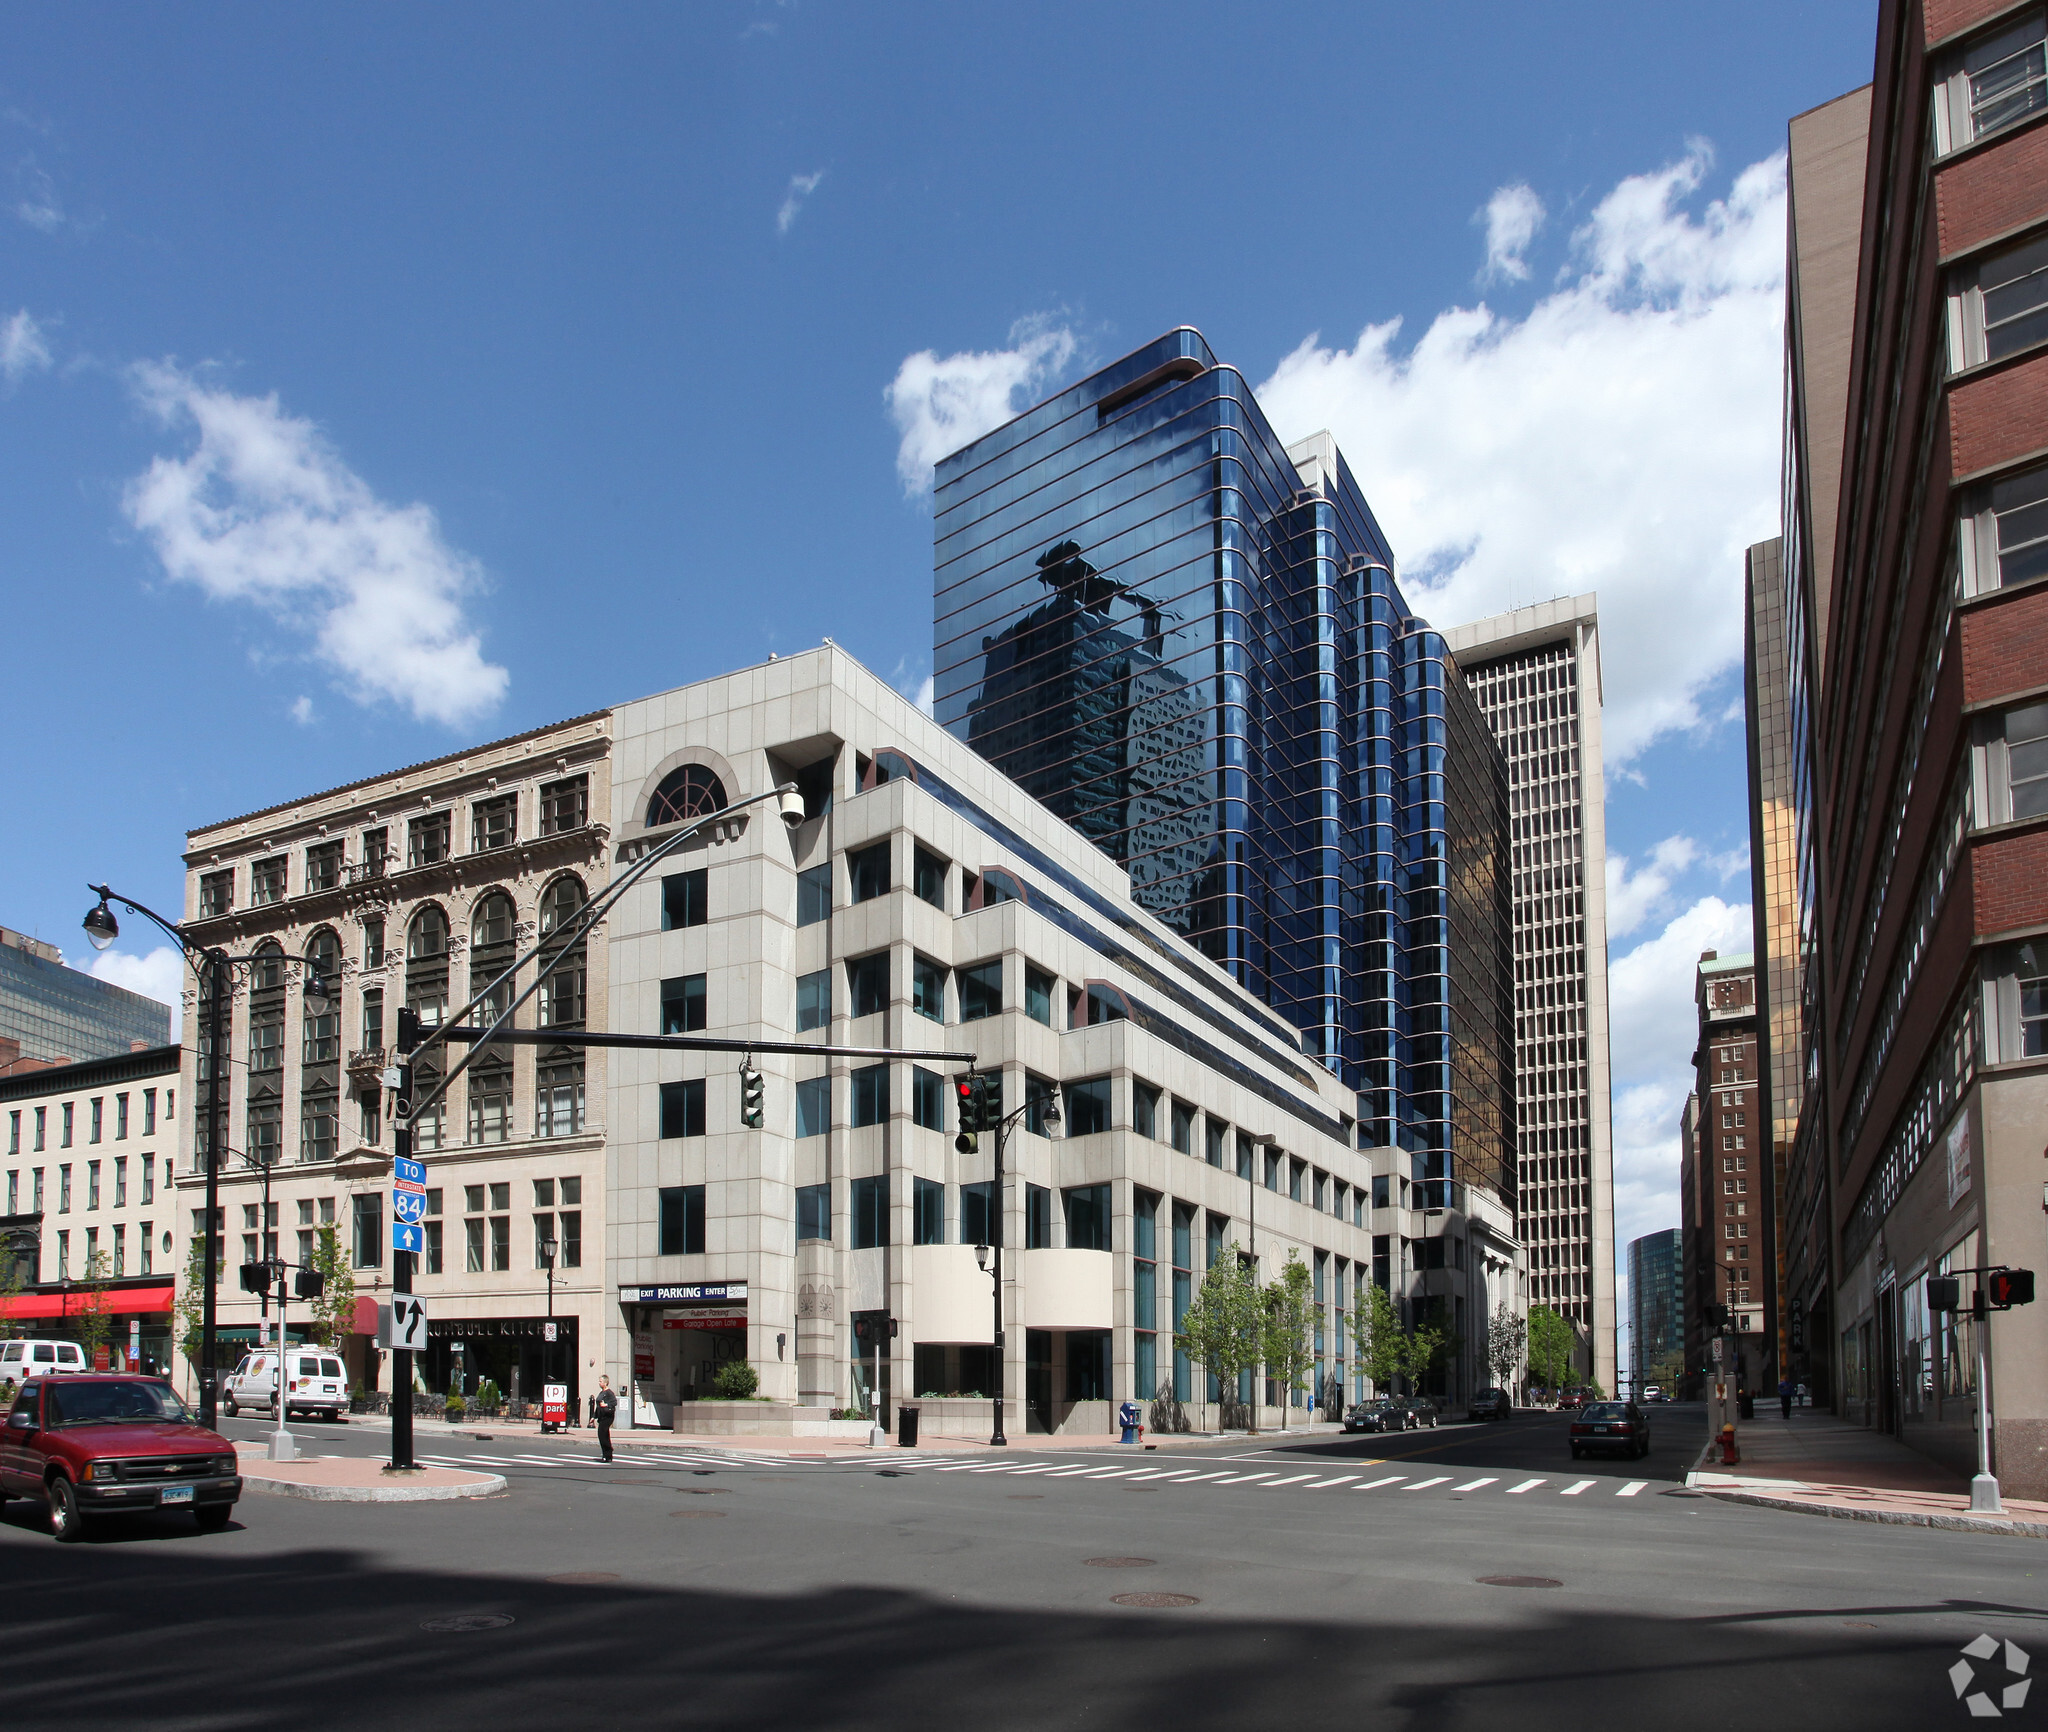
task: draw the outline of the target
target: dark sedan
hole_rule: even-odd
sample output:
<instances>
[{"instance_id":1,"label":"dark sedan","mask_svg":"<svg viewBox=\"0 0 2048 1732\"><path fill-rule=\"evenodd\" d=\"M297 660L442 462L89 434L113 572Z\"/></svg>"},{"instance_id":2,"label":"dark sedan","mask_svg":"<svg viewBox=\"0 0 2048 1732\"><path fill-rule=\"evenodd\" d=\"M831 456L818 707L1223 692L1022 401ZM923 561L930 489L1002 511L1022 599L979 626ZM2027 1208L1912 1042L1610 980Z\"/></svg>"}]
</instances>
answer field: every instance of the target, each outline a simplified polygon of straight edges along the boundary
<instances>
[{"instance_id":1,"label":"dark sedan","mask_svg":"<svg viewBox=\"0 0 2048 1732\"><path fill-rule=\"evenodd\" d=\"M1414 1429L1419 1421L1402 1398L1385 1397L1356 1404L1345 1413L1343 1424L1345 1432L1390 1432Z\"/></svg>"},{"instance_id":2,"label":"dark sedan","mask_svg":"<svg viewBox=\"0 0 2048 1732\"><path fill-rule=\"evenodd\" d=\"M1633 1401L1592 1401L1582 1406L1570 1427L1570 1445L1573 1458L1577 1460L1590 1453L1609 1452L1638 1457L1646 1456L1651 1448L1648 1419Z\"/></svg>"},{"instance_id":3,"label":"dark sedan","mask_svg":"<svg viewBox=\"0 0 2048 1732\"><path fill-rule=\"evenodd\" d=\"M1506 1421L1512 1417L1513 1402L1506 1392L1497 1388L1486 1388L1475 1393L1468 1405L1468 1417L1473 1420L1493 1420Z\"/></svg>"},{"instance_id":4,"label":"dark sedan","mask_svg":"<svg viewBox=\"0 0 2048 1732\"><path fill-rule=\"evenodd\" d=\"M100 1516L158 1509L190 1509L202 1529L224 1528L243 1488L232 1443L199 1424L166 1381L139 1375L50 1375L34 1380L19 1393L0 1433L0 1501L15 1495L46 1499L52 1532L59 1541L77 1541Z\"/></svg>"}]
</instances>

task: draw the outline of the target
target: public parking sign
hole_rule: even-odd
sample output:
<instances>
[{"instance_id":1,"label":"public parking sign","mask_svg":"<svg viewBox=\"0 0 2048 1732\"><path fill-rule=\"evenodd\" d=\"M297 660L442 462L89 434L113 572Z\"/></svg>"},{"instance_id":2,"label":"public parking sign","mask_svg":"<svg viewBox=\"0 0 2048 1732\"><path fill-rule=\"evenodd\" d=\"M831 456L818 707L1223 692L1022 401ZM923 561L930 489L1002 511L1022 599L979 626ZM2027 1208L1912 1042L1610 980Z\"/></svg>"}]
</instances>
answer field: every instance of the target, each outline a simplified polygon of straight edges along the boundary
<instances>
[{"instance_id":1,"label":"public parking sign","mask_svg":"<svg viewBox=\"0 0 2048 1732\"><path fill-rule=\"evenodd\" d=\"M567 1419L568 1390L565 1384L550 1383L543 1386L543 1421L552 1424L565 1424Z\"/></svg>"}]
</instances>

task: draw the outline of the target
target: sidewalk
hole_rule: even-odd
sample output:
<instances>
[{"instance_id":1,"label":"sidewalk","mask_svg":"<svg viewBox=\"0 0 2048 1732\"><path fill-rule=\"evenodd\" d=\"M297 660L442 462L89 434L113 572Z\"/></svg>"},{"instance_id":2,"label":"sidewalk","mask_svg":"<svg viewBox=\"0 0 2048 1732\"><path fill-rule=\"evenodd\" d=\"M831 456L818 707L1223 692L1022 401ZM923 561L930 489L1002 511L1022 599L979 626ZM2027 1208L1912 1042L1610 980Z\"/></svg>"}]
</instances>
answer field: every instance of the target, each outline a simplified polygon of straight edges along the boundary
<instances>
[{"instance_id":1,"label":"sidewalk","mask_svg":"<svg viewBox=\"0 0 2048 1732\"><path fill-rule=\"evenodd\" d=\"M391 1474L375 1458L303 1456L288 1462L271 1462L267 1456L267 1444L243 1442L236 1445L238 1465L247 1492L331 1502L406 1502L435 1501L497 1495L507 1490L507 1482L500 1474L438 1468L419 1468L403 1474Z\"/></svg>"},{"instance_id":2,"label":"sidewalk","mask_svg":"<svg viewBox=\"0 0 2048 1732\"><path fill-rule=\"evenodd\" d=\"M2048 1503L2005 1497L2003 1516L1971 1515L1968 1480L1883 1434L1811 1409L1795 1408L1788 1423L1775 1403L1758 1401L1755 1419L1737 1423L1738 1466L1722 1467L1712 1440L1686 1481L1687 1486L1723 1500L1845 1519L2048 1538Z\"/></svg>"},{"instance_id":3,"label":"sidewalk","mask_svg":"<svg viewBox=\"0 0 2048 1732\"><path fill-rule=\"evenodd\" d=\"M921 1436L915 1450L901 1450L891 1429L886 1443L877 1448L860 1439L753 1437L619 1429L612 1433L616 1449L688 1447L805 1460L838 1460L864 1457L950 1455L985 1451L991 1447L986 1437L968 1438ZM1156 1433L1147 1428L1141 1444L1122 1445L1119 1434L1053 1434L1009 1432L1007 1448L1034 1453L1065 1451L1161 1451L1234 1440L1256 1448L1271 1448L1281 1443L1342 1434L1340 1425L1331 1421L1248 1434L1243 1432Z\"/></svg>"}]
</instances>

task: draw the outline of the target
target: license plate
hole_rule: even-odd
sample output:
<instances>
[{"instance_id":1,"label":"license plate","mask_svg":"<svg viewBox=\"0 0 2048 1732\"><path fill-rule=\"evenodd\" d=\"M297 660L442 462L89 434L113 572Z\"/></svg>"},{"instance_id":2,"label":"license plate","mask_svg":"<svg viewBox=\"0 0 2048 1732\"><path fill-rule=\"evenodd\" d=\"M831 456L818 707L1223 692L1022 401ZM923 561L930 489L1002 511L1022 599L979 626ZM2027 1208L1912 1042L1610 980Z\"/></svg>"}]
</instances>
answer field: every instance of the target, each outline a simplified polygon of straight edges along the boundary
<instances>
[{"instance_id":1,"label":"license plate","mask_svg":"<svg viewBox=\"0 0 2048 1732\"><path fill-rule=\"evenodd\" d=\"M1602 1424L1594 1427L1595 1434L1607 1434L1610 1428Z\"/></svg>"},{"instance_id":2,"label":"license plate","mask_svg":"<svg viewBox=\"0 0 2048 1732\"><path fill-rule=\"evenodd\" d=\"M160 1503L164 1505L189 1504L194 1501L194 1488L188 1484L184 1486L170 1486L162 1488L160 1495Z\"/></svg>"}]
</instances>

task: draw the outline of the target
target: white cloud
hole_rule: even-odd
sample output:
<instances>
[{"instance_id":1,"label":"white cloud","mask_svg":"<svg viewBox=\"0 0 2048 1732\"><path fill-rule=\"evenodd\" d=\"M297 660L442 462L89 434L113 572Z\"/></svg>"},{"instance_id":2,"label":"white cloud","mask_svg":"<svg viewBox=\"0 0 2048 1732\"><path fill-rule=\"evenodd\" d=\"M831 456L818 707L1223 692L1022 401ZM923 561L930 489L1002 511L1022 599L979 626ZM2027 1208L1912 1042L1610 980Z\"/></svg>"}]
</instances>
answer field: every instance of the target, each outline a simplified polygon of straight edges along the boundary
<instances>
[{"instance_id":1,"label":"white cloud","mask_svg":"<svg viewBox=\"0 0 2048 1732\"><path fill-rule=\"evenodd\" d=\"M906 357L884 395L900 435L897 470L907 495L915 498L931 491L934 463L1020 413L1055 382L1076 353L1077 341L1071 330L1040 317L1021 321L1010 331L1008 348L983 352L963 352L941 357L929 349Z\"/></svg>"},{"instance_id":2,"label":"white cloud","mask_svg":"<svg viewBox=\"0 0 2048 1732\"><path fill-rule=\"evenodd\" d=\"M359 703L393 700L424 720L461 725L497 707L510 682L506 669L486 662L462 601L483 582L477 562L444 541L432 510L421 503L395 507L377 498L309 422L282 413L276 396L248 397L208 388L170 362L138 365L132 379L142 403L166 426L196 428L198 444L185 458L158 457L126 490L123 509L173 578L195 584L213 600L245 602L313 638L315 652Z\"/></svg>"},{"instance_id":3,"label":"white cloud","mask_svg":"<svg viewBox=\"0 0 2048 1732\"><path fill-rule=\"evenodd\" d=\"M16 383L31 372L46 369L51 365L52 357L43 329L25 308L0 324L0 374L10 384Z\"/></svg>"},{"instance_id":4,"label":"white cloud","mask_svg":"<svg viewBox=\"0 0 2048 1732\"><path fill-rule=\"evenodd\" d=\"M113 949L93 957L88 971L92 976L167 1004L171 1011L171 1040L180 1039L186 963L182 953L168 945L156 947L141 957Z\"/></svg>"},{"instance_id":5,"label":"white cloud","mask_svg":"<svg viewBox=\"0 0 2048 1732\"><path fill-rule=\"evenodd\" d=\"M300 725L310 725L314 718L314 708L310 696L301 695L291 704L289 712L293 720Z\"/></svg>"},{"instance_id":6,"label":"white cloud","mask_svg":"<svg viewBox=\"0 0 2048 1732\"><path fill-rule=\"evenodd\" d=\"M1335 434L1403 562L1410 602L1439 623L1478 618L1552 595L1599 591L1608 762L1619 769L1660 734L1700 724L1703 687L1739 663L1742 550L1776 531L1785 206L1782 156L1743 170L1726 198L1689 211L1711 159L1697 144L1679 163L1619 183L1572 238L1572 262L1522 320L1501 317L1484 306L1445 310L1406 354L1394 350L1400 321L1366 326L1350 349L1325 347L1312 335L1257 390L1271 420L1288 439L1325 427Z\"/></svg>"},{"instance_id":7,"label":"white cloud","mask_svg":"<svg viewBox=\"0 0 2048 1732\"><path fill-rule=\"evenodd\" d=\"M928 671L921 674L912 666L908 656L899 659L889 678L892 685L928 717L933 715L935 682L932 674Z\"/></svg>"},{"instance_id":8,"label":"white cloud","mask_svg":"<svg viewBox=\"0 0 2048 1732\"><path fill-rule=\"evenodd\" d=\"M17 218L44 233L53 233L65 223L65 214L60 196L51 177L30 159L17 165L15 176L19 195L14 207Z\"/></svg>"},{"instance_id":9,"label":"white cloud","mask_svg":"<svg viewBox=\"0 0 2048 1732\"><path fill-rule=\"evenodd\" d=\"M1699 858L1698 846L1688 837L1676 834L1655 844L1646 863L1632 875L1629 855L1610 854L1606 861L1607 925L1610 936L1626 935L1666 904L1673 882Z\"/></svg>"},{"instance_id":10,"label":"white cloud","mask_svg":"<svg viewBox=\"0 0 2048 1732\"><path fill-rule=\"evenodd\" d=\"M776 221L778 234L788 234L804 204L825 177L822 170L810 174L792 176L784 199L779 208Z\"/></svg>"},{"instance_id":11,"label":"white cloud","mask_svg":"<svg viewBox=\"0 0 2048 1732\"><path fill-rule=\"evenodd\" d=\"M1478 281L1517 282L1527 280L1530 270L1523 256L1545 219L1546 209L1537 194L1523 182L1498 188L1477 218L1485 222L1487 256Z\"/></svg>"}]
</instances>

